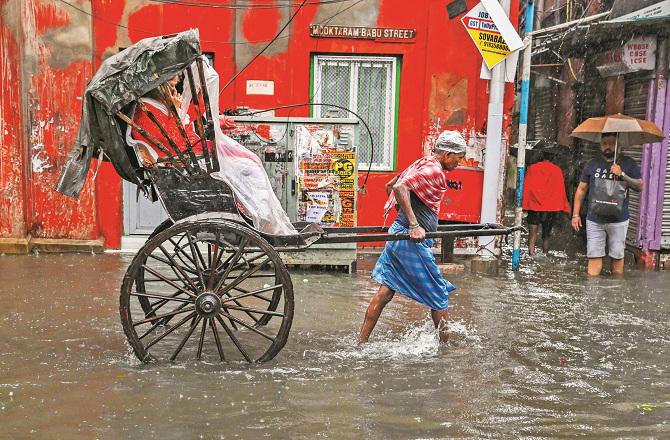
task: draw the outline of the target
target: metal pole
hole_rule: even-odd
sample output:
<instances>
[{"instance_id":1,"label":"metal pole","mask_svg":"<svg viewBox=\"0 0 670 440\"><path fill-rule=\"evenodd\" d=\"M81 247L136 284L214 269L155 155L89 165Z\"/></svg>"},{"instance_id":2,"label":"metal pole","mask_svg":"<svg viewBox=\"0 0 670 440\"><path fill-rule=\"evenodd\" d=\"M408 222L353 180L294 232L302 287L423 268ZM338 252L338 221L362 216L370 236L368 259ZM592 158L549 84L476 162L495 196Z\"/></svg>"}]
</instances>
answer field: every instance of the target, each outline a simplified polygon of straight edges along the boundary
<instances>
[{"instance_id":1,"label":"metal pole","mask_svg":"<svg viewBox=\"0 0 670 440\"><path fill-rule=\"evenodd\" d=\"M492 77L490 81L487 131L484 170L481 218L481 223L495 223L498 219L498 200L501 163L500 164L501 154L503 118L505 79L505 63L501 62L492 68ZM478 255L486 257L495 256L495 238L480 238ZM501 6L507 15L509 15L510 5L510 0L501 0Z\"/></svg>"},{"instance_id":2,"label":"metal pole","mask_svg":"<svg viewBox=\"0 0 670 440\"><path fill-rule=\"evenodd\" d=\"M525 171L525 155L527 140L527 131L530 85L531 56L532 48L532 35L534 20L534 0L527 0L525 22L526 45L524 49L521 79L522 79L521 89L518 140L517 171L516 205L515 216L515 226L521 226L522 220L522 198L524 185ZM521 231L517 230L514 234L512 258L512 270L519 270L521 259L520 245L521 235Z\"/></svg>"}]
</instances>

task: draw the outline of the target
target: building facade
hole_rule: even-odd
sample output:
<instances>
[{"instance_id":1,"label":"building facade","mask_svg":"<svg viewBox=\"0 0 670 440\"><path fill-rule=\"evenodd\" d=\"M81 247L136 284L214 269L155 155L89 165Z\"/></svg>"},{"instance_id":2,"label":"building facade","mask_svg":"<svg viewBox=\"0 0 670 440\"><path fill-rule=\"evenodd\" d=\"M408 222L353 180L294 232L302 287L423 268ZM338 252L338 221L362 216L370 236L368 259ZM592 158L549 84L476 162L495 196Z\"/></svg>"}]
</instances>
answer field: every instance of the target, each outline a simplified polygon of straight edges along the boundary
<instances>
[{"instance_id":1,"label":"building facade","mask_svg":"<svg viewBox=\"0 0 670 440\"><path fill-rule=\"evenodd\" d=\"M577 149L582 157L580 163L571 170L573 191L582 165L592 157L600 154L598 145L575 140L568 135L582 121L591 117L619 113L653 121L667 134L670 130L670 110L668 98L668 41L670 25L670 2L666 0L658 1L641 1L618 0L606 2L572 1L553 3L549 9L545 1L537 23L540 27L534 42L531 101L530 138L546 138ZM668 138L662 142L624 148L623 153L635 159L640 166L645 184L642 193L630 191L630 222L626 246L639 264L651 268L660 267L670 249L670 185L668 153ZM570 4L574 14L566 15Z\"/></svg>"},{"instance_id":2,"label":"building facade","mask_svg":"<svg viewBox=\"0 0 670 440\"><path fill-rule=\"evenodd\" d=\"M368 140L360 139L359 170L372 166L365 193L359 193L358 225L381 224L385 182L427 151L436 135L443 129L459 129L470 143L469 157L475 166L481 166L485 137L489 82L479 78L481 59L458 16L450 17L447 7L452 1L420 0L410 6L403 0L351 0L295 3L273 0L250 1L216 0L197 2L130 0L0 0L1 23L0 130L0 184L4 192L0 204L0 238L15 247L42 240L98 241L108 248L118 248L123 234L123 203L135 203L122 191L122 182L109 163L93 164L89 179L79 199L66 198L53 190L77 131L83 91L100 61L144 37L177 32L191 28L199 28L202 50L211 58L221 78L220 109L243 107L258 109L308 102L333 102L358 112L371 125L377 146L373 155ZM322 116L320 107L276 110L277 116ZM516 24L519 6L513 0L510 19ZM508 114L514 97L509 89L505 109ZM458 0L470 10L478 2Z\"/></svg>"}]
</instances>

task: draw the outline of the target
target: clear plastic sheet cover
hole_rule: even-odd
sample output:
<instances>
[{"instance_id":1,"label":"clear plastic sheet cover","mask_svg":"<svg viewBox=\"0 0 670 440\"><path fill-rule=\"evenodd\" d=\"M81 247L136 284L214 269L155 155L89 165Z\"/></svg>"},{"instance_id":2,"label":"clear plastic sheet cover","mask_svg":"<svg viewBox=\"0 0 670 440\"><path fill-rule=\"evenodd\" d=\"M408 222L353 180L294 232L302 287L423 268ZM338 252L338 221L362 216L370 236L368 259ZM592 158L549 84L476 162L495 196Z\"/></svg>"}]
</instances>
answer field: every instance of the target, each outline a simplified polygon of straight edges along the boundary
<instances>
[{"instance_id":1,"label":"clear plastic sheet cover","mask_svg":"<svg viewBox=\"0 0 670 440\"><path fill-rule=\"evenodd\" d=\"M232 189L238 202L244 207L246 213L252 220L255 228L264 233L276 235L290 235L298 233L291 223L279 200L273 190L260 158L243 146L223 133L218 122L219 109L218 105L219 87L219 78L217 73L209 64L206 57L202 57L205 76L205 81L210 99L212 113L216 119L214 125L217 153L220 171L210 174L214 178L226 182ZM187 80L182 95L182 112L186 112L191 104L192 94ZM198 71L195 62L191 67L193 74L197 79ZM199 87L200 82L196 80L196 87Z\"/></svg>"}]
</instances>

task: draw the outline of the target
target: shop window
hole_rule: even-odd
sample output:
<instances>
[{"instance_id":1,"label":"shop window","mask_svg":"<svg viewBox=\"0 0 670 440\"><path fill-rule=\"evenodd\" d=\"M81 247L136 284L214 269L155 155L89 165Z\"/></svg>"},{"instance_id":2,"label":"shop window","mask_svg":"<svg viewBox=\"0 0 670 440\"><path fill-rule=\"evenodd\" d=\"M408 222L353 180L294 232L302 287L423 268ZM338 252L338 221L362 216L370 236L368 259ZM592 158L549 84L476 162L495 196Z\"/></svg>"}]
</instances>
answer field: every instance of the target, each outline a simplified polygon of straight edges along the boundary
<instances>
[{"instance_id":1,"label":"shop window","mask_svg":"<svg viewBox=\"0 0 670 440\"><path fill-rule=\"evenodd\" d=\"M360 56L316 55L313 61L313 89L311 95L314 103L329 103L348 108L360 115L369 125L374 141L374 152L368 133L361 124L358 146L359 169L364 170L371 166L374 171L390 171L394 169L394 163L397 123L397 90L400 63L398 57L380 56ZM345 110L323 106L315 106L311 113L316 117L339 117L350 118L354 116Z\"/></svg>"}]
</instances>

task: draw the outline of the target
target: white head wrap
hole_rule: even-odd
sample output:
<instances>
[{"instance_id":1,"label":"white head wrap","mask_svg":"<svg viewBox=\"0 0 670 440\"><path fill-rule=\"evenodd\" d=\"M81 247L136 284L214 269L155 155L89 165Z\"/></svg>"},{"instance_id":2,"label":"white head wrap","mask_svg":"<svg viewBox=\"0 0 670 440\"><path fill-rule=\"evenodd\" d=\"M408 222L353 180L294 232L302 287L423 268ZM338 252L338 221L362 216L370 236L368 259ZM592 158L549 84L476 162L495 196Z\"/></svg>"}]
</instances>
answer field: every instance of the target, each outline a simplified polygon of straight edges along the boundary
<instances>
[{"instance_id":1,"label":"white head wrap","mask_svg":"<svg viewBox=\"0 0 670 440\"><path fill-rule=\"evenodd\" d=\"M435 143L434 149L434 153L437 154L445 152L460 154L466 152L466 142L460 133L456 131L444 130L438 137Z\"/></svg>"}]
</instances>

